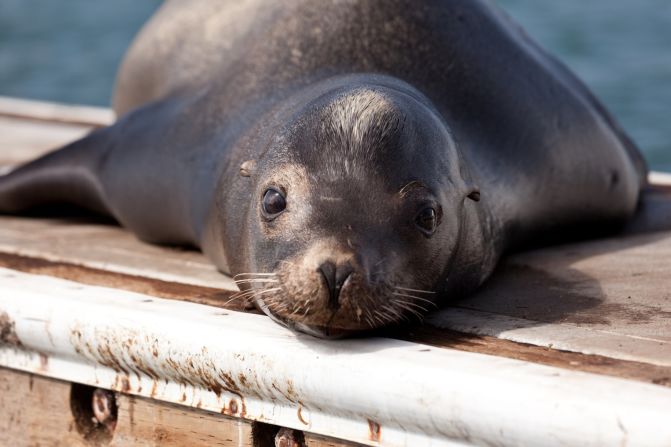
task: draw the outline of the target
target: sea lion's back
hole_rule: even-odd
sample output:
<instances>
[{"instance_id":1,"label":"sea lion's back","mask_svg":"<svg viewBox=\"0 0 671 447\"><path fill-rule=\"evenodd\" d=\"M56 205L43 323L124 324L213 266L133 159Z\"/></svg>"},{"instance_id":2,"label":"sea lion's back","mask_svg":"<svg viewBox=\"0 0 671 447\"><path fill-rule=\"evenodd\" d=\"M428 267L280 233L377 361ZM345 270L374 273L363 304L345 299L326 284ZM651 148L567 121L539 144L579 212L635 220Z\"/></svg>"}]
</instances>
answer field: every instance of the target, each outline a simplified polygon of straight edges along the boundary
<instances>
[{"instance_id":1,"label":"sea lion's back","mask_svg":"<svg viewBox=\"0 0 671 447\"><path fill-rule=\"evenodd\" d=\"M118 73L113 99L113 107L118 116L140 105L167 95L186 85L193 86L207 82L211 78L213 70L221 70L222 62L234 61L244 55L244 38L265 19L271 7L263 8L263 0L231 0L227 1L193 0L186 2L179 0L167 0L143 27L126 54Z\"/></svg>"},{"instance_id":2,"label":"sea lion's back","mask_svg":"<svg viewBox=\"0 0 671 447\"><path fill-rule=\"evenodd\" d=\"M501 207L524 223L521 227L535 229L550 221L562 224L583 220L586 209L599 218L610 213L619 218L631 216L646 175L646 167L636 148L601 105L572 73L532 42L499 8L485 0L362 0L333 1L289 0L278 2L267 0L222 1L218 0L168 1L137 37L120 71L114 105L120 115L140 104L178 92L194 92L201 87L207 89L200 114L222 123L235 123L243 116L255 116L251 109L265 100L260 110L269 110L271 103L323 78L359 73L385 74L403 80L423 93L443 117L457 141L467 142L461 150L487 181L496 182Z\"/></svg>"}]
</instances>

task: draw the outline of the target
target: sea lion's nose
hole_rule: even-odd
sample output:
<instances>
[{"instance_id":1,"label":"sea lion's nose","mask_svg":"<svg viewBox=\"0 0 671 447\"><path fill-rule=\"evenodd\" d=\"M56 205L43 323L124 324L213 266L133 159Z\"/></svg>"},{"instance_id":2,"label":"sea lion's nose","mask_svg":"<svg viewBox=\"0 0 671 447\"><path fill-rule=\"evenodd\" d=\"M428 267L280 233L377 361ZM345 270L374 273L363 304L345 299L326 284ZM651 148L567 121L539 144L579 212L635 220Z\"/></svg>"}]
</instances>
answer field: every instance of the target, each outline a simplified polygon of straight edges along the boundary
<instances>
[{"instance_id":1,"label":"sea lion's nose","mask_svg":"<svg viewBox=\"0 0 671 447\"><path fill-rule=\"evenodd\" d=\"M343 285L349 276L352 274L353 270L352 266L348 263L341 264L337 265L330 261L326 261L319 266L318 270L324 278L329 292L329 307L334 310L337 310L339 306L339 296Z\"/></svg>"}]
</instances>

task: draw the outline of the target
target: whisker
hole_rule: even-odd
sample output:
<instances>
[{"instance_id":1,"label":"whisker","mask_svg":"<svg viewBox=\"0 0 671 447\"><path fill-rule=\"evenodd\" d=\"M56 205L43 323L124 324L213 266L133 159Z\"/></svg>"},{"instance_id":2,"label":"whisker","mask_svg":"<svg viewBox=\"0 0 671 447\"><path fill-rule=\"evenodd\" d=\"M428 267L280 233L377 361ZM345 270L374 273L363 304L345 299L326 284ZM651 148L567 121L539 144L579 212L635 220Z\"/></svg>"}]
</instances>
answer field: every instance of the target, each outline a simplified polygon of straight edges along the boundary
<instances>
[{"instance_id":1,"label":"whisker","mask_svg":"<svg viewBox=\"0 0 671 447\"><path fill-rule=\"evenodd\" d=\"M235 284L240 284L258 282L264 283L265 282L279 282L279 280L277 279L264 278L261 278L257 279L244 279L234 280Z\"/></svg>"},{"instance_id":2,"label":"whisker","mask_svg":"<svg viewBox=\"0 0 671 447\"><path fill-rule=\"evenodd\" d=\"M392 300L397 306L411 313L417 317L421 320L423 319L423 315L419 312L411 307L406 306L413 303L403 302L399 302L395 300ZM422 308L422 310L424 310L425 311L426 310Z\"/></svg>"},{"instance_id":3,"label":"whisker","mask_svg":"<svg viewBox=\"0 0 671 447\"><path fill-rule=\"evenodd\" d=\"M252 289L238 292L231 297L224 305L225 305L237 299L252 299L259 295L269 292L281 290L281 287L277 287L269 289L267 288L261 289Z\"/></svg>"},{"instance_id":4,"label":"whisker","mask_svg":"<svg viewBox=\"0 0 671 447\"><path fill-rule=\"evenodd\" d=\"M395 288L400 290L412 292L423 293L432 294L436 294L436 292L434 291L423 290L417 289L408 288L397 286L395 286Z\"/></svg>"},{"instance_id":5,"label":"whisker","mask_svg":"<svg viewBox=\"0 0 671 447\"><path fill-rule=\"evenodd\" d=\"M399 301L401 302L392 299L391 302L393 302L403 306L404 309L410 310L410 308L413 308L423 312L427 312L427 309L424 307L415 303L410 302L406 301Z\"/></svg>"},{"instance_id":6,"label":"whisker","mask_svg":"<svg viewBox=\"0 0 671 447\"><path fill-rule=\"evenodd\" d=\"M254 295L259 295L280 290L281 290L281 287L273 287L275 288L266 289L262 289L258 291L259 292Z\"/></svg>"},{"instance_id":7,"label":"whisker","mask_svg":"<svg viewBox=\"0 0 671 447\"><path fill-rule=\"evenodd\" d=\"M438 306L433 302L432 301L425 298L414 296L416 295L405 294L396 292L392 292L392 295L401 296L412 298L419 301L428 303L437 308Z\"/></svg>"},{"instance_id":8,"label":"whisker","mask_svg":"<svg viewBox=\"0 0 671 447\"><path fill-rule=\"evenodd\" d=\"M241 276L274 276L277 274L275 273L241 273L234 275L233 278L237 278Z\"/></svg>"}]
</instances>

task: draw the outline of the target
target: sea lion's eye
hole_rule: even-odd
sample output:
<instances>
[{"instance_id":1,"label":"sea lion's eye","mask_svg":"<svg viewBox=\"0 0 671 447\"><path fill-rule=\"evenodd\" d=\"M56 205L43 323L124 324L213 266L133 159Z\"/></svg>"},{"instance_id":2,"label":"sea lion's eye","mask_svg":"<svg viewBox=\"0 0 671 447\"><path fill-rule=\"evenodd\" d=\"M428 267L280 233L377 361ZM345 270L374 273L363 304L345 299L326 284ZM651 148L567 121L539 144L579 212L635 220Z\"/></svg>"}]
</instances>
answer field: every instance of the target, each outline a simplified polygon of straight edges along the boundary
<instances>
[{"instance_id":1,"label":"sea lion's eye","mask_svg":"<svg viewBox=\"0 0 671 447\"><path fill-rule=\"evenodd\" d=\"M420 230L426 234L429 235L433 234L437 226L437 214L435 209L431 207L427 207L419 212L415 219L415 223Z\"/></svg>"},{"instance_id":2,"label":"sea lion's eye","mask_svg":"<svg viewBox=\"0 0 671 447\"><path fill-rule=\"evenodd\" d=\"M286 200L283 194L279 191L273 188L269 188L264 193L262 206L263 210L267 217L274 217L283 211L286 207Z\"/></svg>"}]
</instances>

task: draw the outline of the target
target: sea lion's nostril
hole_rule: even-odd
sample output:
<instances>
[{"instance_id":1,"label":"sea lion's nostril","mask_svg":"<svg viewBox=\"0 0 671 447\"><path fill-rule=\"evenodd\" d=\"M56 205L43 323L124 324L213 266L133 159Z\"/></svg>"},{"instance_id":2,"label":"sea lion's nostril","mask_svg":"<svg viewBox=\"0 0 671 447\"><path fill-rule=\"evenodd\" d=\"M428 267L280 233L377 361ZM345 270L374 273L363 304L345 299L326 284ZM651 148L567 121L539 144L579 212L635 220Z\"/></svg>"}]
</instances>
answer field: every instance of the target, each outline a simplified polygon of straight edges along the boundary
<instances>
[{"instance_id":1,"label":"sea lion's nostril","mask_svg":"<svg viewBox=\"0 0 671 447\"><path fill-rule=\"evenodd\" d=\"M334 310L338 309L339 305L339 296L343 285L347 279L352 274L353 269L349 263L337 266L332 261L326 261L319 266L318 270L324 278L329 292L329 307Z\"/></svg>"}]
</instances>

